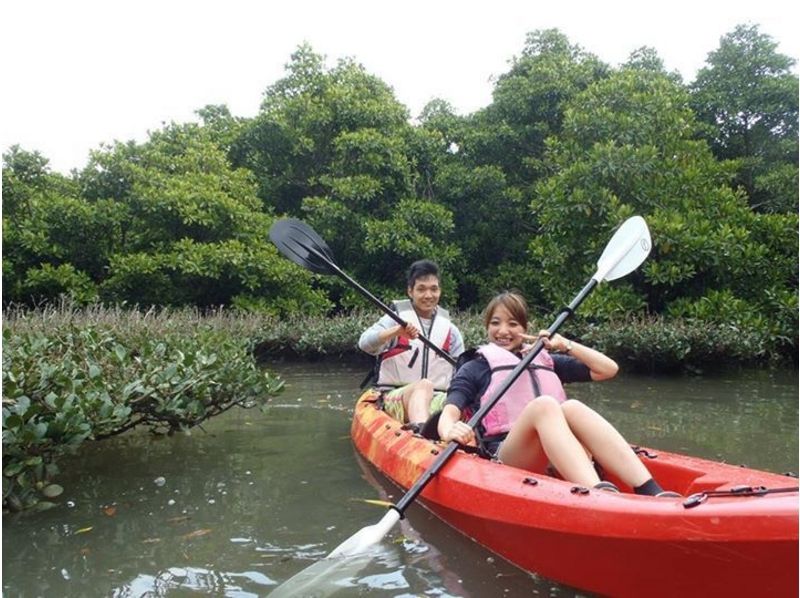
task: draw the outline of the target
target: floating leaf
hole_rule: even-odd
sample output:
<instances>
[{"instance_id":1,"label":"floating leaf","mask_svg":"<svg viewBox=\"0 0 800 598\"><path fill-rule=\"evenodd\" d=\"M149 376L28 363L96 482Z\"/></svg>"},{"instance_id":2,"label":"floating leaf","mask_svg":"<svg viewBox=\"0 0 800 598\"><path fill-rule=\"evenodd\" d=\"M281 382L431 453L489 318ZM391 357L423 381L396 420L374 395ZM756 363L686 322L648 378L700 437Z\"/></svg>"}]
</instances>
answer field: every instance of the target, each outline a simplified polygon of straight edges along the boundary
<instances>
[{"instance_id":1,"label":"floating leaf","mask_svg":"<svg viewBox=\"0 0 800 598\"><path fill-rule=\"evenodd\" d=\"M351 501L359 502L363 502L372 505L386 507L391 507L392 503L382 500L374 499L352 498L351 497Z\"/></svg>"},{"instance_id":2,"label":"floating leaf","mask_svg":"<svg viewBox=\"0 0 800 598\"><path fill-rule=\"evenodd\" d=\"M206 535L213 530L207 528L205 529L199 529L184 535L180 538L185 539L191 539L199 537Z\"/></svg>"}]
</instances>

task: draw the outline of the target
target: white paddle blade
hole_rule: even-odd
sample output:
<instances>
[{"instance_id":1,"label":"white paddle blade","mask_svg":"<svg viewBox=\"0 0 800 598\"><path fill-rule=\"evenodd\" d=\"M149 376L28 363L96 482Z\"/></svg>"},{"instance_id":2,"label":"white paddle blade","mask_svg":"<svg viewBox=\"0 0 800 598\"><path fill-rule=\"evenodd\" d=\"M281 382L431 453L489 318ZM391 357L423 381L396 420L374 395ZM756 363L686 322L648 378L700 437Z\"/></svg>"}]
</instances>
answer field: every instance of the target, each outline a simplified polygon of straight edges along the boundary
<instances>
[{"instance_id":1,"label":"white paddle blade","mask_svg":"<svg viewBox=\"0 0 800 598\"><path fill-rule=\"evenodd\" d=\"M378 523L363 528L341 544L325 558L332 559L330 558L351 557L363 553L383 539L388 532L400 519L400 513L394 509L389 509L382 519Z\"/></svg>"},{"instance_id":2,"label":"white paddle blade","mask_svg":"<svg viewBox=\"0 0 800 598\"><path fill-rule=\"evenodd\" d=\"M354 557L337 559L322 559L296 574L269 593L269 598L289 598L306 597L323 598L336 594L342 594L343 589L354 591L353 587L355 576L371 562L373 555L365 554Z\"/></svg>"},{"instance_id":3,"label":"white paddle blade","mask_svg":"<svg viewBox=\"0 0 800 598\"><path fill-rule=\"evenodd\" d=\"M609 242L597 263L598 269L593 277L598 283L604 280L614 280L625 276L641 265L650 253L652 246L650 232L644 219L640 216L633 216L625 221Z\"/></svg>"}]
</instances>

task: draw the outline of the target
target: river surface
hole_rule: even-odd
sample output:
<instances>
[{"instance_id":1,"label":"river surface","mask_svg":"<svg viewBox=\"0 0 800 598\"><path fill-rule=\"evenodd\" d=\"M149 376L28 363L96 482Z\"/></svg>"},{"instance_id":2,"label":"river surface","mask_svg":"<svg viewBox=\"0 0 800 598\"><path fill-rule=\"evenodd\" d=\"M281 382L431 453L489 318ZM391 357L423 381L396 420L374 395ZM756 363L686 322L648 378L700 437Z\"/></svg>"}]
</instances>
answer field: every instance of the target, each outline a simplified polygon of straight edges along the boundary
<instances>
[{"instance_id":1,"label":"river surface","mask_svg":"<svg viewBox=\"0 0 800 598\"><path fill-rule=\"evenodd\" d=\"M276 364L269 369L282 375L288 386L265 410L234 410L189 433L158 440L137 432L83 447L79 454L61 462L60 484L66 488L58 507L42 513L3 516L2 588L4 597L49 597L264 596L293 575L311 565L359 529L380 520L386 508L367 501L399 499L402 493L355 454L348 435L352 410L365 369L363 364L329 362L309 364ZM570 395L588 402L617 426L630 442L781 473L798 471L798 376L792 371L750 371L699 377L621 376L611 382L570 386ZM380 555L340 580L337 596L448 597L583 596L587 594L519 570L447 526L415 504L382 543Z\"/></svg>"}]
</instances>

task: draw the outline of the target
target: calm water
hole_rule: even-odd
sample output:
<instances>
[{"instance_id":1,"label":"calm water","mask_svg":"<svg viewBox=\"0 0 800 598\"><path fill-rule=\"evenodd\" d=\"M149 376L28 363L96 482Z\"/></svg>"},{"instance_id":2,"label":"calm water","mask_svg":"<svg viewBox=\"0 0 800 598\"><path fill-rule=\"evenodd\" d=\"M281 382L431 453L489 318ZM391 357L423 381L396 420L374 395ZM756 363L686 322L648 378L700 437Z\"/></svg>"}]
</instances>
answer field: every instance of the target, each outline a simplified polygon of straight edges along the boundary
<instances>
[{"instance_id":1,"label":"calm water","mask_svg":"<svg viewBox=\"0 0 800 598\"><path fill-rule=\"evenodd\" d=\"M230 412L188 435L157 439L136 433L88 447L64 464L60 482L66 489L60 506L45 513L3 517L2 595L12 597L89 596L140 597L205 595L238 597L265 596L277 585L319 559L361 527L379 521L385 509L365 501L379 499L397 500L402 494L355 455L348 436L353 404L365 366L330 363L275 366L288 382L287 390L263 413L255 410ZM570 395L588 402L613 421L631 442L779 472L798 471L798 374L760 371L709 377L623 377L607 383L571 386ZM337 596L448 597L581 596L577 591L521 571L468 540L416 505L385 541L381 555L351 577Z\"/></svg>"}]
</instances>

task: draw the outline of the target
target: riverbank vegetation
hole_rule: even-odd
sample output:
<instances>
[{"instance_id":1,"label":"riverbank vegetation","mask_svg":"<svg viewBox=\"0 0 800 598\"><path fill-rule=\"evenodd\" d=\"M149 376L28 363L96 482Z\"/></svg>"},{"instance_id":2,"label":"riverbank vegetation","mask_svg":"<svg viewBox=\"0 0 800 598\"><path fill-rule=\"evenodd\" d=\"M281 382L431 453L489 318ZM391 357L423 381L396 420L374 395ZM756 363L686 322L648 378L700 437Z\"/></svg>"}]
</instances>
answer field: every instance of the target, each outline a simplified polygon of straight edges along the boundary
<instances>
[{"instance_id":1,"label":"riverbank vegetation","mask_svg":"<svg viewBox=\"0 0 800 598\"><path fill-rule=\"evenodd\" d=\"M172 123L150 133L148 141L107 144L93 152L86 167L67 176L50 172L45 156L14 147L3 158L3 302L38 306L65 295L82 304L224 307L290 317L296 314L331 315L367 305L363 298L337 279L312 275L281 257L266 237L273 220L288 215L306 220L328 242L342 268L378 296L390 298L401 292L408 263L423 257L435 259L443 269L444 296L450 308L479 309L496 291L515 287L533 304L551 311L570 299L594 271L596 259L617 226L633 213L645 216L652 233L654 251L638 273L595 294L581 312L600 324L629 316L698 320L711 326L749 324L790 352L797 353L798 159L798 77L791 70L795 60L777 53L774 41L754 26L740 26L722 38L691 84L666 69L652 48L634 49L626 63L612 68L555 30L535 31L495 83L492 103L470 115L458 115L444 99L432 100L414 122L387 84L348 58L331 67L307 45L300 46L286 66L286 75L266 89L259 114L252 118L237 118L223 105L199 109L199 123Z\"/></svg>"},{"instance_id":2,"label":"riverbank vegetation","mask_svg":"<svg viewBox=\"0 0 800 598\"><path fill-rule=\"evenodd\" d=\"M262 314L220 310L203 314L195 309L138 310L64 305L58 308L8 310L4 313L3 380L3 503L5 509L48 508L62 488L53 482L60 457L81 447L87 441L101 440L138 427L154 434L170 434L189 429L233 407L264 406L281 388L282 382L268 372L270 361L291 357L309 359L356 357L356 339L378 314L365 310L334 317L315 316L280 318ZM780 361L781 353L768 338L737 326L701 327L689 322L654 318L592 324L579 318L564 332L611 354L626 370L671 371L681 368L698 369ZM484 330L480 313L456 312L453 320L461 327L468 347L483 342Z\"/></svg>"},{"instance_id":3,"label":"riverbank vegetation","mask_svg":"<svg viewBox=\"0 0 800 598\"><path fill-rule=\"evenodd\" d=\"M45 156L15 146L3 156L3 386L4 506L22 507L59 490L48 483L60 451L137 426L164 434L195 425L232 405L262 402L280 386L256 367L252 356L314 356L352 354L359 332L376 317L359 294L335 277L312 275L280 256L266 235L277 217L303 218L327 241L343 270L386 301L402 294L405 268L416 258L433 258L442 266L444 299L473 345L484 336L476 313L495 292L511 288L523 291L541 322L547 322L585 284L614 228L634 213L646 217L653 239L653 252L639 271L592 294L566 332L609 352L627 367L654 370L714 367L735 363L796 362L798 351L798 80L792 59L776 52L776 44L755 26L740 26L724 37L691 84L666 69L652 48L635 49L626 63L612 68L555 30L533 32L495 84L492 103L470 115L458 115L444 99L434 99L414 121L388 85L350 58L328 68L323 57L304 44L291 57L284 76L266 89L258 115L240 119L222 105L198 109L199 122L169 123L142 142L116 142L94 150L86 166L67 175L51 172ZM71 306L53 307L66 296Z\"/></svg>"},{"instance_id":4,"label":"riverbank vegetation","mask_svg":"<svg viewBox=\"0 0 800 598\"><path fill-rule=\"evenodd\" d=\"M222 317L203 317L194 312L137 311L99 308L79 310L66 307L34 311L9 311L4 314L2 379L3 387L3 509L46 508L54 504L48 500L61 494L61 486L51 483L58 471L58 458L79 448L86 440L101 440L138 427L158 436L187 430L232 408L265 405L281 388L282 382L256 364L251 347L252 335L241 328L248 322Z\"/></svg>"}]
</instances>

